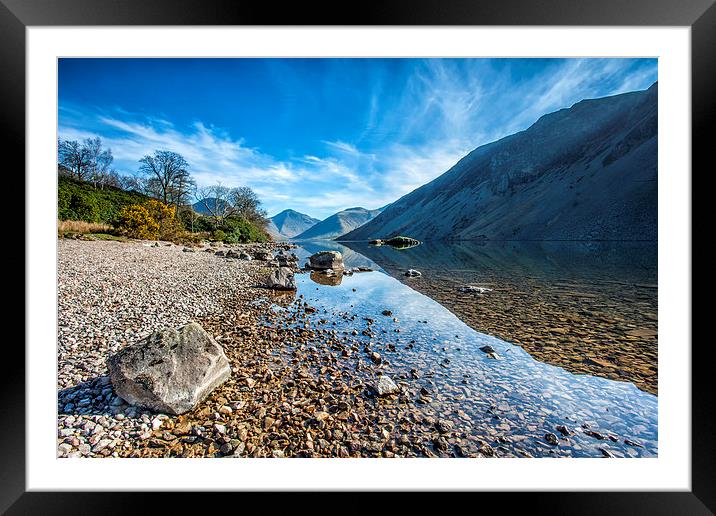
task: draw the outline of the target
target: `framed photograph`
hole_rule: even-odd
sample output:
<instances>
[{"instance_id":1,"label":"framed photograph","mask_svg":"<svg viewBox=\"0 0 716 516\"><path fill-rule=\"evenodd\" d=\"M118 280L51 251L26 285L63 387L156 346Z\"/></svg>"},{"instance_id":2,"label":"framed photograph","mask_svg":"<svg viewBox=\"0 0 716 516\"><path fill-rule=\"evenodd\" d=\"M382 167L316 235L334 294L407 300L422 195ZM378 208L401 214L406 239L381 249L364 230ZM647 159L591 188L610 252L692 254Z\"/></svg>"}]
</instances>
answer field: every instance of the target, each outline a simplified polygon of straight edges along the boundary
<instances>
[{"instance_id":1,"label":"framed photograph","mask_svg":"<svg viewBox=\"0 0 716 516\"><path fill-rule=\"evenodd\" d=\"M312 6L273 13L268 6L201 2L1 1L5 141L25 149L26 279L25 352L3 378L5 390L1 508L11 514L73 510L121 512L120 492L180 491L436 491L527 492L538 512L672 514L711 514L716 506L706 350L692 344L692 169L703 164L714 113L716 8L710 0L683 2L511 2L495 5L390 2L343 18Z\"/></svg>"}]
</instances>

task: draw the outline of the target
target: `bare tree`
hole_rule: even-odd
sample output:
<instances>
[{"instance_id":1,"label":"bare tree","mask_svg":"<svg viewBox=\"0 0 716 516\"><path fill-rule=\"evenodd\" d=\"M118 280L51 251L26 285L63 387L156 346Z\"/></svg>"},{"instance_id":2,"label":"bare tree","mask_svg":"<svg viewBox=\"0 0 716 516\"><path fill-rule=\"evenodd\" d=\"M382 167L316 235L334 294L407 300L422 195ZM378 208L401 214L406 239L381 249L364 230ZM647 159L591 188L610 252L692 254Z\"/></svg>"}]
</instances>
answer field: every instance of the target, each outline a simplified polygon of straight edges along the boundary
<instances>
[{"instance_id":1,"label":"bare tree","mask_svg":"<svg viewBox=\"0 0 716 516\"><path fill-rule=\"evenodd\" d=\"M96 188L97 185L103 186L109 182L110 167L114 159L112 153L111 149L103 149L102 140L98 137L84 140L83 145L87 159L86 163L87 175L87 179L93 182Z\"/></svg>"},{"instance_id":2,"label":"bare tree","mask_svg":"<svg viewBox=\"0 0 716 516\"><path fill-rule=\"evenodd\" d=\"M74 140L58 140L58 165L69 172L70 177L83 181L92 181L95 187L99 185L103 186L106 182L113 159L111 149L103 149L102 139L97 137L85 139L82 143Z\"/></svg>"},{"instance_id":3,"label":"bare tree","mask_svg":"<svg viewBox=\"0 0 716 516\"><path fill-rule=\"evenodd\" d=\"M235 209L231 201L232 189L218 184L205 187L196 188L194 195L201 207L203 207L215 221L220 226L225 220L225 219L235 213Z\"/></svg>"},{"instance_id":4,"label":"bare tree","mask_svg":"<svg viewBox=\"0 0 716 516\"><path fill-rule=\"evenodd\" d=\"M200 204L220 226L228 217L238 216L263 228L266 223L266 211L261 208L261 203L258 197L252 189L248 187L229 188L219 184L196 189L195 197Z\"/></svg>"},{"instance_id":5,"label":"bare tree","mask_svg":"<svg viewBox=\"0 0 716 516\"><path fill-rule=\"evenodd\" d=\"M58 164L71 171L72 177L81 180L86 180L88 175L89 151L85 146L74 140L58 140Z\"/></svg>"},{"instance_id":6,"label":"bare tree","mask_svg":"<svg viewBox=\"0 0 716 516\"><path fill-rule=\"evenodd\" d=\"M191 187L194 183L187 169L189 165L180 154L170 151L155 151L154 155L147 155L139 160L141 164L139 172L147 176L146 187L152 195L166 204L174 204L178 206L188 198L191 191Z\"/></svg>"},{"instance_id":7,"label":"bare tree","mask_svg":"<svg viewBox=\"0 0 716 516\"><path fill-rule=\"evenodd\" d=\"M255 224L263 228L267 223L266 218L267 212L261 206L261 202L255 192L250 187L240 187L232 189L230 196L230 201L233 206L235 213L246 220Z\"/></svg>"},{"instance_id":8,"label":"bare tree","mask_svg":"<svg viewBox=\"0 0 716 516\"><path fill-rule=\"evenodd\" d=\"M119 186L123 189L129 191L134 191L139 193L143 193L146 191L143 182L143 178L139 178L135 176L129 175L119 175Z\"/></svg>"}]
</instances>

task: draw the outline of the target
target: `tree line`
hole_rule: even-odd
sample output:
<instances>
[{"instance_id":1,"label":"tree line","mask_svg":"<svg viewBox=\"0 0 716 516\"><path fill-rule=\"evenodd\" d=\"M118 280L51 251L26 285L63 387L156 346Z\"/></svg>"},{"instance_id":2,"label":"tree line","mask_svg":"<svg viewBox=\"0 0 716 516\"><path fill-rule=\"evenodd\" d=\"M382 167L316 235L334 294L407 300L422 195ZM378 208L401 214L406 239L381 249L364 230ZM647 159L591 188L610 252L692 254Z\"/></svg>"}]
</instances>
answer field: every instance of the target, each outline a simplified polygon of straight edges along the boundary
<instances>
[{"instance_id":1,"label":"tree line","mask_svg":"<svg viewBox=\"0 0 716 516\"><path fill-rule=\"evenodd\" d=\"M188 221L192 231L199 218L191 205L194 201L204 208L211 220L214 230L224 228L237 219L242 219L262 229L267 224L266 214L256 193L249 187L228 188L219 184L199 188L189 172L189 163L178 153L166 150L158 150L141 158L136 175L122 175L111 167L114 159L111 149L105 149L100 137L82 140L58 140L58 173L77 180L90 183L97 188L113 187L142 194L160 201L168 206L174 206L179 216ZM205 224L196 224L201 228L206 228Z\"/></svg>"}]
</instances>

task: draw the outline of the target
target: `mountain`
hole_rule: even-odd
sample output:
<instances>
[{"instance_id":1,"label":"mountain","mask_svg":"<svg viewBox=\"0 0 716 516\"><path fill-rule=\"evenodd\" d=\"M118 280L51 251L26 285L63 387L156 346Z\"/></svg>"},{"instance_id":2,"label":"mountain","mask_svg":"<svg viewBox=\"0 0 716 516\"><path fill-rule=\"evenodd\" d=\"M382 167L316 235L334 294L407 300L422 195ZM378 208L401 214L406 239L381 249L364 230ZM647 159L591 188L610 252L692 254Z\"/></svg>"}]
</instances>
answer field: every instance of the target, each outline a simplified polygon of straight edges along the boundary
<instances>
[{"instance_id":1,"label":"mountain","mask_svg":"<svg viewBox=\"0 0 716 516\"><path fill-rule=\"evenodd\" d=\"M309 216L290 209L287 209L270 218L266 229L274 239L286 239L291 238L303 232L313 226L320 221Z\"/></svg>"},{"instance_id":2,"label":"mountain","mask_svg":"<svg viewBox=\"0 0 716 516\"><path fill-rule=\"evenodd\" d=\"M338 212L319 222L307 230L292 238L298 240L329 240L340 236L361 226L375 217L380 213L382 209L370 210L360 207L354 207Z\"/></svg>"},{"instance_id":3,"label":"mountain","mask_svg":"<svg viewBox=\"0 0 716 516\"><path fill-rule=\"evenodd\" d=\"M475 149L444 174L397 200L370 222L342 236L338 240L365 240L402 234L422 240L441 239L467 240L484 238L498 240L657 240L657 87L656 83L647 90L581 101L568 108L543 116L528 129Z\"/></svg>"}]
</instances>

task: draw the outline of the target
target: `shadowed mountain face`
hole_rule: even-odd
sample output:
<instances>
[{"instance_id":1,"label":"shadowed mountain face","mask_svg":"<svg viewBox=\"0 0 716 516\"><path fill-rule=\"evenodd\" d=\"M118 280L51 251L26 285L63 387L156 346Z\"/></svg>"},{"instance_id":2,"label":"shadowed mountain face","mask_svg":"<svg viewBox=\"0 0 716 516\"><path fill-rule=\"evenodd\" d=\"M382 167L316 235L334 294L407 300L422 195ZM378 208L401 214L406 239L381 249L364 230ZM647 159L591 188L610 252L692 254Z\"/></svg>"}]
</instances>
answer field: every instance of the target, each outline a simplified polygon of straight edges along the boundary
<instances>
[{"instance_id":1,"label":"shadowed mountain face","mask_svg":"<svg viewBox=\"0 0 716 516\"><path fill-rule=\"evenodd\" d=\"M319 222L319 220L293 210L287 209L270 218L266 228L269 233L274 239L278 240L291 238L303 232L314 225Z\"/></svg>"},{"instance_id":2,"label":"shadowed mountain face","mask_svg":"<svg viewBox=\"0 0 716 516\"><path fill-rule=\"evenodd\" d=\"M580 102L571 107L543 116L528 129L476 149L441 176L397 200L370 222L342 236L339 240L365 240L403 234L422 240L452 239L465 240L485 238L497 240L657 240L657 87L656 83L647 90Z\"/></svg>"},{"instance_id":3,"label":"shadowed mountain face","mask_svg":"<svg viewBox=\"0 0 716 516\"><path fill-rule=\"evenodd\" d=\"M380 213L381 209L373 210L369 210L359 207L347 209L339 212L314 225L302 233L294 237L295 240L329 240L340 236L361 226L372 219Z\"/></svg>"}]
</instances>

